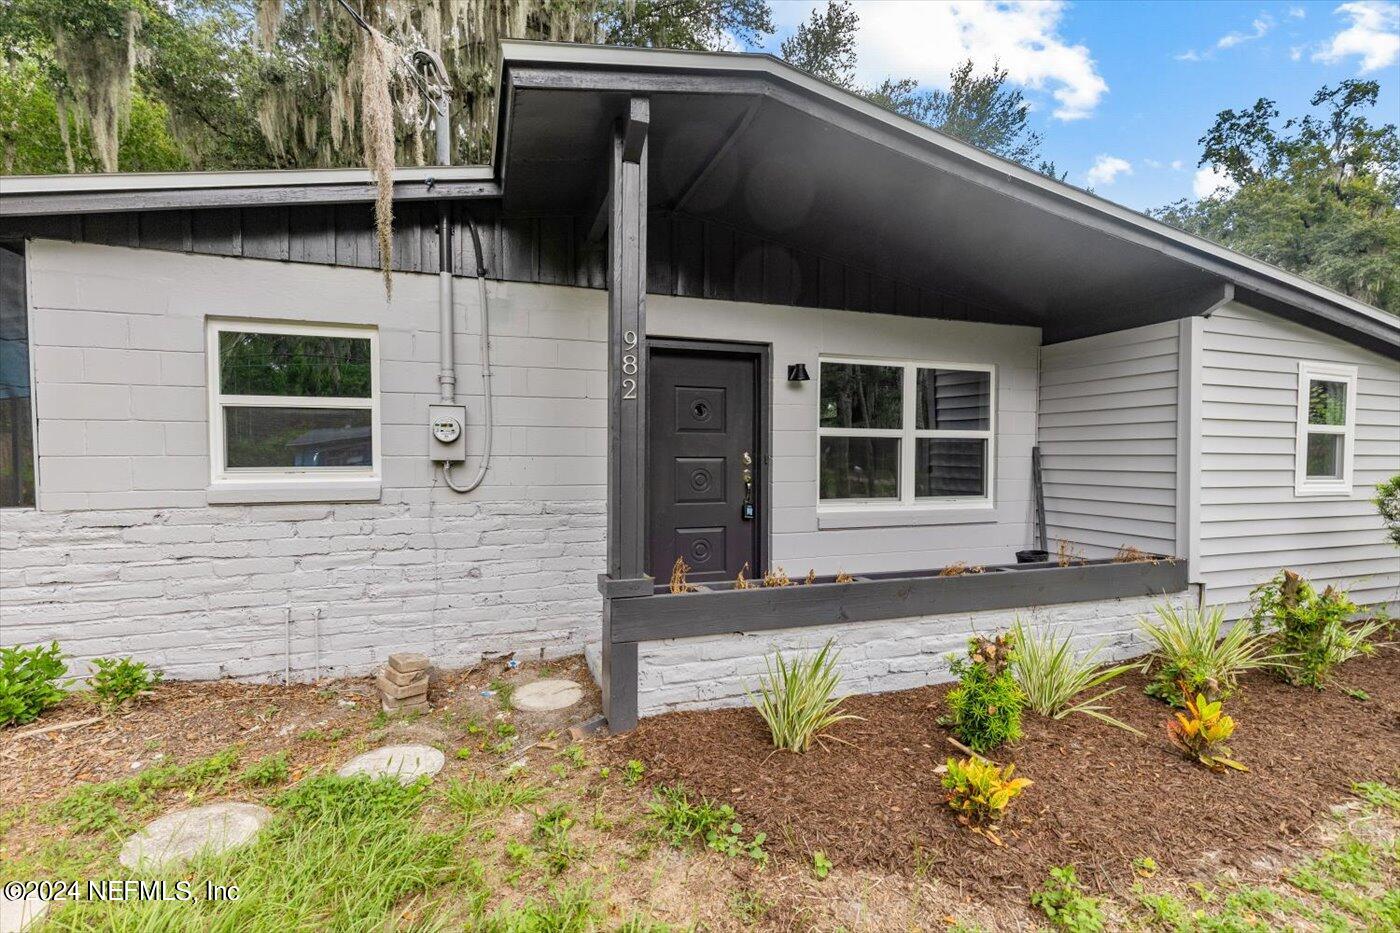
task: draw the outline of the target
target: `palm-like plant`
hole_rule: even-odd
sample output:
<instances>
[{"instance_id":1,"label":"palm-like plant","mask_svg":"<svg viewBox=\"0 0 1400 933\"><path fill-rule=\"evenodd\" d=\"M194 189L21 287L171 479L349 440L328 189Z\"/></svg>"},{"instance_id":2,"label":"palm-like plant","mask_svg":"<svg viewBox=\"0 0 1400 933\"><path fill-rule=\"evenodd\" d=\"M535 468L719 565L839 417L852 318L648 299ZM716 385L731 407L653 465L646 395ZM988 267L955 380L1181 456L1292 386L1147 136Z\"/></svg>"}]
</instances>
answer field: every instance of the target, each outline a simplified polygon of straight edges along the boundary
<instances>
[{"instance_id":1,"label":"palm-like plant","mask_svg":"<svg viewBox=\"0 0 1400 933\"><path fill-rule=\"evenodd\" d=\"M1124 664L1112 667L1101 667L1097 660L1104 646L1096 645L1080 656L1072 651L1070 634L1058 639L1053 630L1036 631L1028 629L1018 620L1012 631L1017 650L1012 663L1013 673L1026 698L1026 705L1041 715L1058 720L1072 713L1079 713L1139 735L1139 730L1105 712L1107 708L1100 701L1123 688L1114 686L1076 704L1073 698L1106 683L1140 664Z\"/></svg>"},{"instance_id":2,"label":"palm-like plant","mask_svg":"<svg viewBox=\"0 0 1400 933\"><path fill-rule=\"evenodd\" d=\"M1138 627L1155 648L1150 663L1155 673L1145 689L1147 693L1174 706L1182 706L1186 698L1202 693L1209 700L1225 699L1234 691L1238 675L1245 671L1280 664L1285 656L1268 653L1268 637L1251 634L1249 626L1238 624L1225 633L1224 609L1219 607L1204 611L1192 609L1180 611L1170 605L1156 606L1158 621L1141 618Z\"/></svg>"},{"instance_id":3,"label":"palm-like plant","mask_svg":"<svg viewBox=\"0 0 1400 933\"><path fill-rule=\"evenodd\" d=\"M789 661L779 651L765 661L768 674L761 678L758 695L749 694L750 699L769 728L775 748L805 753L814 741L821 745L824 731L842 721L861 718L840 711L841 698L834 695L840 679L835 667L840 652L835 652L833 640L828 640L820 651L808 658Z\"/></svg>"}]
</instances>

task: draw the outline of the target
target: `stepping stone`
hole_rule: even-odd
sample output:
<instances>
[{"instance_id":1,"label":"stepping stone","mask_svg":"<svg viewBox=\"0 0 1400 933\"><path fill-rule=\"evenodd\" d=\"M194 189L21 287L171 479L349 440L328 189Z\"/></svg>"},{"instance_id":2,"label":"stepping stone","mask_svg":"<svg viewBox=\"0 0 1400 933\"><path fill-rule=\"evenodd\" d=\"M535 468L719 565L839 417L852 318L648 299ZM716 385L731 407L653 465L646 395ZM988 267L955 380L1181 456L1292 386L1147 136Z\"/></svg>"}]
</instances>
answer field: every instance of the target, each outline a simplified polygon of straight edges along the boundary
<instances>
[{"instance_id":1,"label":"stepping stone","mask_svg":"<svg viewBox=\"0 0 1400 933\"><path fill-rule=\"evenodd\" d=\"M218 854L250 842L271 816L271 811L255 804L226 802L171 813L157 819L127 840L121 851L119 861L126 868L157 868L181 863L201 853Z\"/></svg>"},{"instance_id":2,"label":"stepping stone","mask_svg":"<svg viewBox=\"0 0 1400 933\"><path fill-rule=\"evenodd\" d=\"M519 709L525 711L553 711L569 708L583 699L583 690L578 684L570 680L556 678L539 680L518 687L512 695L512 703Z\"/></svg>"},{"instance_id":3,"label":"stepping stone","mask_svg":"<svg viewBox=\"0 0 1400 933\"><path fill-rule=\"evenodd\" d=\"M0 933L19 933L37 924L47 913L49 903L36 895L30 895L22 899L12 899L0 893Z\"/></svg>"},{"instance_id":4,"label":"stepping stone","mask_svg":"<svg viewBox=\"0 0 1400 933\"><path fill-rule=\"evenodd\" d=\"M386 746L363 754L353 759L338 770L337 775L344 777L367 775L375 778L394 777L402 784L408 784L425 775L434 775L442 769L445 760L442 751L427 745L407 744Z\"/></svg>"}]
</instances>

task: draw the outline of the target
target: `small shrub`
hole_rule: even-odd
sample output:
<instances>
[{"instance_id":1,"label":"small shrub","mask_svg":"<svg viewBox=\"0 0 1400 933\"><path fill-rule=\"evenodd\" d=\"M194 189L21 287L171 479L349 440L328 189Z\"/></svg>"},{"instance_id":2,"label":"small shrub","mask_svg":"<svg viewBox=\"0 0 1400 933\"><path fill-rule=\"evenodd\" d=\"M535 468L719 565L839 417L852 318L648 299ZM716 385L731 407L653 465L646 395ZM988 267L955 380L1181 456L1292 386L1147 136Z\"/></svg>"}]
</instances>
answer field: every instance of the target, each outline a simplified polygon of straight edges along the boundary
<instances>
[{"instance_id":1,"label":"small shrub","mask_svg":"<svg viewBox=\"0 0 1400 933\"><path fill-rule=\"evenodd\" d=\"M249 765L239 775L239 781L245 785L260 787L284 784L289 779L290 771L286 751L268 755Z\"/></svg>"},{"instance_id":2,"label":"small shrub","mask_svg":"<svg viewBox=\"0 0 1400 933\"><path fill-rule=\"evenodd\" d=\"M983 758L971 757L960 761L949 757L942 780L943 786L948 791L946 799L949 806L958 813L959 822L974 827L997 824L1012 801L1034 782L1024 777L1014 777L1015 764L1009 764L1002 768Z\"/></svg>"},{"instance_id":3,"label":"small shrub","mask_svg":"<svg viewBox=\"0 0 1400 933\"><path fill-rule=\"evenodd\" d=\"M834 695L840 677L836 670L837 653L833 652L833 641L829 640L819 652L806 660L786 661L781 652L775 652L771 659L766 659L767 674L760 681L758 697L748 696L768 726L774 747L804 754L814 740L821 744L823 732L841 721L860 718L839 710L842 699Z\"/></svg>"},{"instance_id":4,"label":"small shrub","mask_svg":"<svg viewBox=\"0 0 1400 933\"><path fill-rule=\"evenodd\" d=\"M641 760L631 759L625 763L623 774L623 781L628 786L635 786L642 778L645 772L645 766Z\"/></svg>"},{"instance_id":5,"label":"small shrub","mask_svg":"<svg viewBox=\"0 0 1400 933\"><path fill-rule=\"evenodd\" d=\"M1389 538L1396 546L1400 548L1400 473L1377 484L1374 502L1385 524Z\"/></svg>"},{"instance_id":6,"label":"small shrub","mask_svg":"<svg viewBox=\"0 0 1400 933\"><path fill-rule=\"evenodd\" d=\"M145 663L135 661L129 657L116 658L98 658L92 662L95 670L89 679L89 687L98 703L107 711L138 702L152 692L152 688L162 680L163 676L159 671L150 670Z\"/></svg>"},{"instance_id":7,"label":"small shrub","mask_svg":"<svg viewBox=\"0 0 1400 933\"><path fill-rule=\"evenodd\" d=\"M813 871L814 876L819 880L823 880L827 878L833 866L823 850L816 850L812 853Z\"/></svg>"},{"instance_id":8,"label":"small shrub","mask_svg":"<svg viewBox=\"0 0 1400 933\"><path fill-rule=\"evenodd\" d=\"M1210 701L1199 693L1195 698L1186 700L1186 713L1177 712L1174 719L1168 721L1167 726L1170 739L1187 757L1197 760L1213 771L1224 771L1227 767L1242 771L1249 770L1245 765L1229 757L1231 753L1226 743L1235 730L1235 721L1222 712L1222 701Z\"/></svg>"},{"instance_id":9,"label":"small shrub","mask_svg":"<svg viewBox=\"0 0 1400 933\"><path fill-rule=\"evenodd\" d=\"M1079 713L1140 735L1138 730L1105 712L1106 707L1097 702L1123 689L1117 686L1077 703L1071 701L1081 693L1098 687L1139 665L1127 664L1101 669L1096 662L1103 645L1095 646L1081 656L1076 656L1071 646L1071 637L1067 633L1061 640L1049 628L1039 633L1027 629L1018 621L1012 631L1013 641L1017 647L1012 663L1012 671L1029 707L1040 715L1059 720L1072 713Z\"/></svg>"},{"instance_id":10,"label":"small shrub","mask_svg":"<svg viewBox=\"0 0 1400 933\"><path fill-rule=\"evenodd\" d=\"M767 854L761 849L767 834L759 832L746 844L742 838L743 829L732 806L715 802L701 797L694 804L683 786L657 788L648 811L661 836L672 845L679 847L692 842L703 842L708 849L730 856L746 855L759 863L767 862Z\"/></svg>"},{"instance_id":11,"label":"small shrub","mask_svg":"<svg viewBox=\"0 0 1400 933\"><path fill-rule=\"evenodd\" d=\"M47 647L38 644L32 648L8 647L0 648L0 727L27 724L64 698L65 694L60 679L68 671L57 641Z\"/></svg>"},{"instance_id":12,"label":"small shrub","mask_svg":"<svg viewBox=\"0 0 1400 933\"><path fill-rule=\"evenodd\" d=\"M1054 928L1075 933L1096 933L1105 929L1106 919L1100 900L1086 894L1072 866L1051 868L1047 882L1031 896L1031 904L1043 912Z\"/></svg>"},{"instance_id":13,"label":"small shrub","mask_svg":"<svg viewBox=\"0 0 1400 933\"><path fill-rule=\"evenodd\" d=\"M1020 715L1025 698L1010 669L1016 652L1014 637L1009 634L990 639L974 638L969 642L968 657L951 659L950 669L960 682L946 697L950 712L948 723L960 739L976 752L984 753L1005 743L1019 739L1021 734Z\"/></svg>"},{"instance_id":14,"label":"small shrub","mask_svg":"<svg viewBox=\"0 0 1400 933\"><path fill-rule=\"evenodd\" d=\"M1236 624L1225 634L1224 608L1216 608L1204 612L1193 609L1179 611L1169 605L1156 606L1158 621L1139 619L1139 626L1146 639L1155 647L1148 663L1153 672L1144 692L1175 707L1181 707L1187 697L1202 694L1211 700L1226 699L1234 692L1240 672L1263 667L1276 660L1267 654L1267 639L1251 635L1247 626Z\"/></svg>"},{"instance_id":15,"label":"small shrub","mask_svg":"<svg viewBox=\"0 0 1400 933\"><path fill-rule=\"evenodd\" d=\"M1374 653L1374 647L1368 640L1383 626L1379 620L1369 620L1351 624L1347 620L1359 610L1345 593L1328 586L1320 593L1297 573L1284 569L1276 577L1252 590L1253 607L1251 619L1255 633L1272 638L1279 651L1280 662L1269 667L1292 685L1324 688L1338 666L1355 657Z\"/></svg>"}]
</instances>

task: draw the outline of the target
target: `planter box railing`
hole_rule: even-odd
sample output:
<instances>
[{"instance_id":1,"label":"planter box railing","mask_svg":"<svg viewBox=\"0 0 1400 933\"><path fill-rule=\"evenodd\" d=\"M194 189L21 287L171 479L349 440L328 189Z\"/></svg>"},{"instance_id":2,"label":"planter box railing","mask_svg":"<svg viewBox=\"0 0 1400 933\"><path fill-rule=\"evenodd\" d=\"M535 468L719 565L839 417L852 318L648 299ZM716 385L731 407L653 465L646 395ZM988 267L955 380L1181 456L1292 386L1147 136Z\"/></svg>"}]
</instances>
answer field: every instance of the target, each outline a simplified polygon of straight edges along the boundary
<instances>
[{"instance_id":1,"label":"planter box railing","mask_svg":"<svg viewBox=\"0 0 1400 933\"><path fill-rule=\"evenodd\" d=\"M645 641L941 615L947 613L1029 607L1175 593L1187 589L1188 566L1185 560L1157 557L1142 561L1084 560L1063 567L1055 562L986 566L981 572L942 576L939 570L859 574L852 581L839 583L829 576L808 584L799 579L789 586L765 587L760 580L741 590L731 581L700 584L697 592L673 594L650 579L620 581L600 576L599 587L605 598L603 640L605 712L614 731L629 729L636 723L636 645Z\"/></svg>"}]
</instances>

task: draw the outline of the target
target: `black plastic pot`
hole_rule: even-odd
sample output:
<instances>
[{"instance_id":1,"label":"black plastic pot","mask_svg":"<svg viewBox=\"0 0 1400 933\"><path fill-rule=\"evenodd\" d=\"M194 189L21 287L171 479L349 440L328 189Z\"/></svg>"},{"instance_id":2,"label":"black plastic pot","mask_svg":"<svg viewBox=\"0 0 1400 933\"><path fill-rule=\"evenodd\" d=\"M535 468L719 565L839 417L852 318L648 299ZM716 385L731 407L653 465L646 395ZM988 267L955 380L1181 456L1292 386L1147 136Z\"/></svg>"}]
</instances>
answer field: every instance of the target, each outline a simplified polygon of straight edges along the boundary
<instances>
[{"instance_id":1,"label":"black plastic pot","mask_svg":"<svg viewBox=\"0 0 1400 933\"><path fill-rule=\"evenodd\" d=\"M1032 549L1017 551L1015 555L1018 563L1024 564L1045 562L1049 560L1049 554L1048 550Z\"/></svg>"}]
</instances>

